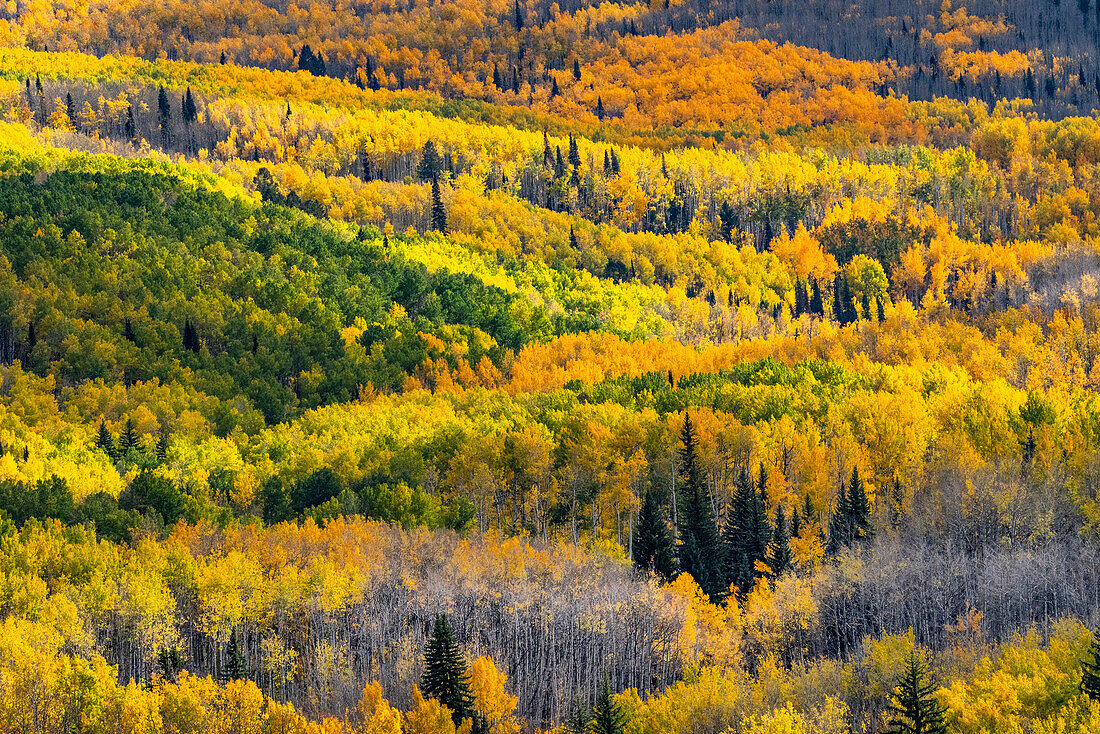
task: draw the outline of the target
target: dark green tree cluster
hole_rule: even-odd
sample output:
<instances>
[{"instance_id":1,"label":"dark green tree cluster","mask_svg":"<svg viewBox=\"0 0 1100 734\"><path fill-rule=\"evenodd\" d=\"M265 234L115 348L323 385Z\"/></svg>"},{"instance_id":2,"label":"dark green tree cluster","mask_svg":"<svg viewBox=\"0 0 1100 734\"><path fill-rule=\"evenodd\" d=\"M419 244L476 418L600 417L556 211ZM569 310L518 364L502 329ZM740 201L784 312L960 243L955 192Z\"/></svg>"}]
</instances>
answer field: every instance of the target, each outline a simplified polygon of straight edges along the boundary
<instances>
[{"instance_id":1,"label":"dark green tree cluster","mask_svg":"<svg viewBox=\"0 0 1100 734\"><path fill-rule=\"evenodd\" d=\"M742 591L748 591L760 574L756 564L766 561L772 537L772 530L767 511L767 472L762 464L759 468L758 481L754 484L746 471L740 472L732 504L728 512L723 541L726 555L726 583L733 583Z\"/></svg>"},{"instance_id":2,"label":"dark green tree cluster","mask_svg":"<svg viewBox=\"0 0 1100 734\"><path fill-rule=\"evenodd\" d=\"M701 588L711 599L720 600L724 598L727 588L723 566L724 555L710 496L698 458L698 440L695 428L689 416L685 416L681 437L681 447L679 452L681 485L679 501L681 510L679 528L680 535L679 558L680 570L691 575Z\"/></svg>"},{"instance_id":3,"label":"dark green tree cluster","mask_svg":"<svg viewBox=\"0 0 1100 734\"><path fill-rule=\"evenodd\" d=\"M32 174L0 178L0 234L9 266L0 267L0 333L19 334L11 313L27 313L31 325L9 358L19 358L25 370L72 383L97 379L177 383L224 401L207 416L221 436L238 426L250 432L319 405L350 400L368 382L380 390L399 389L430 355L420 333L437 333L447 340L469 340L471 367L484 356L501 365L507 351L562 332L592 328L590 321L576 323L467 274L432 272L385 249L369 237L350 238L339 229L282 206L256 206L180 181L173 175L144 171L97 173L59 171L38 182ZM367 362L348 360L340 332L357 318L380 326L362 337L371 357ZM48 273L65 288L47 288L44 281L22 278L27 271ZM275 182L259 173L257 184L267 199L279 195ZM406 317L390 318L393 303L403 306ZM479 332L491 337L486 350ZM290 277L294 267L306 277ZM450 352L435 358L458 359Z\"/></svg>"},{"instance_id":4,"label":"dark green tree cluster","mask_svg":"<svg viewBox=\"0 0 1100 734\"><path fill-rule=\"evenodd\" d=\"M873 530L870 520L870 507L865 487L859 475L858 467L854 467L847 489L842 481L840 485L836 506L830 519L828 535L828 551L835 554L841 549L868 540L872 536Z\"/></svg>"},{"instance_id":5,"label":"dark green tree cluster","mask_svg":"<svg viewBox=\"0 0 1100 734\"><path fill-rule=\"evenodd\" d=\"M1095 701L1100 701L1100 628L1094 631L1089 650L1086 654L1086 658L1082 663L1082 674L1081 689L1089 698Z\"/></svg>"}]
</instances>

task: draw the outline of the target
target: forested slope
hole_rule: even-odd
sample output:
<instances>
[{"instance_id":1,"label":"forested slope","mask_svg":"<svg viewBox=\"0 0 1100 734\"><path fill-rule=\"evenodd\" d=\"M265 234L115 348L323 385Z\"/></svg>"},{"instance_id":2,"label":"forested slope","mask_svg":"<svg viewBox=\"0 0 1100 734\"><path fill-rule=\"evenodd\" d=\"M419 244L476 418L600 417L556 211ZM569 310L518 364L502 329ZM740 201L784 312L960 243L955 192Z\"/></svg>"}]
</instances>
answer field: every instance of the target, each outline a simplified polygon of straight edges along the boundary
<instances>
[{"instance_id":1,"label":"forested slope","mask_svg":"<svg viewBox=\"0 0 1100 734\"><path fill-rule=\"evenodd\" d=\"M398 731L879 732L904 708L903 668L950 732L1091 732L1100 729L1089 628L1100 621L1099 279L1100 151L1092 4L803 4L369 4L15 3L0 16L0 534L0 731ZM468 665L470 691L448 689Z\"/></svg>"}]
</instances>

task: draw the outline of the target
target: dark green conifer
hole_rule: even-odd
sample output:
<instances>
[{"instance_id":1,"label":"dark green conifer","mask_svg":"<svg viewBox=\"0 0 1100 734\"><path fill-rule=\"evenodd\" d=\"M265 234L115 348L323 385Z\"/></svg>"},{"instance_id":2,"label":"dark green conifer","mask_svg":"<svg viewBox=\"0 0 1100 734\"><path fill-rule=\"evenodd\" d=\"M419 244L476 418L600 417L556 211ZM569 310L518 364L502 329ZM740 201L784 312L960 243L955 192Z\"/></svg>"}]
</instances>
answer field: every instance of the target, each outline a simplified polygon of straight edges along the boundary
<instances>
[{"instance_id":1,"label":"dark green conifer","mask_svg":"<svg viewBox=\"0 0 1100 734\"><path fill-rule=\"evenodd\" d=\"M96 440L96 447L105 452L112 459L116 458L116 452L114 440L106 426L105 421L101 421Z\"/></svg>"},{"instance_id":2,"label":"dark green conifer","mask_svg":"<svg viewBox=\"0 0 1100 734\"><path fill-rule=\"evenodd\" d=\"M428 140L425 144L422 151L420 161L417 168L417 174L420 180L425 181L431 181L437 179L442 170L442 161L436 145L434 141Z\"/></svg>"},{"instance_id":3,"label":"dark green conifer","mask_svg":"<svg viewBox=\"0 0 1100 734\"><path fill-rule=\"evenodd\" d=\"M651 489L647 489L644 494L643 503L639 517L633 545L633 560L638 567L644 570L653 572L667 579L671 579L675 573L675 546L665 513L657 499L656 495Z\"/></svg>"},{"instance_id":4,"label":"dark green conifer","mask_svg":"<svg viewBox=\"0 0 1100 734\"><path fill-rule=\"evenodd\" d=\"M912 651L907 658L905 668L899 677L887 713L891 716L884 734L945 734L947 730L945 719L945 709L934 696L937 687L926 666L916 651Z\"/></svg>"},{"instance_id":5,"label":"dark green conifer","mask_svg":"<svg viewBox=\"0 0 1100 734\"><path fill-rule=\"evenodd\" d=\"M624 714L612 695L608 676L605 674L602 686L593 708L592 720L589 725L589 731L593 734L623 734L625 727L625 719Z\"/></svg>"},{"instance_id":6,"label":"dark green conifer","mask_svg":"<svg viewBox=\"0 0 1100 734\"><path fill-rule=\"evenodd\" d=\"M1086 658L1082 663L1082 674L1081 689L1089 698L1095 701L1100 701L1100 626L1095 632Z\"/></svg>"},{"instance_id":7,"label":"dark green conifer","mask_svg":"<svg viewBox=\"0 0 1100 734\"><path fill-rule=\"evenodd\" d=\"M714 600L720 600L724 595L727 587L723 570L723 550L713 513L710 496L697 455L697 437L690 416L685 415L681 438L682 446L679 453L681 484L681 508L679 561L681 570L690 574L704 592Z\"/></svg>"},{"instance_id":8,"label":"dark green conifer","mask_svg":"<svg viewBox=\"0 0 1100 734\"><path fill-rule=\"evenodd\" d=\"M447 220L445 208L442 202L438 178L433 178L432 185L431 220L433 229L443 234L447 233Z\"/></svg>"},{"instance_id":9,"label":"dark green conifer","mask_svg":"<svg viewBox=\"0 0 1100 734\"><path fill-rule=\"evenodd\" d=\"M224 680L240 680L248 677L248 669L234 629L231 633L226 649L226 663L223 675Z\"/></svg>"},{"instance_id":10,"label":"dark green conifer","mask_svg":"<svg viewBox=\"0 0 1100 734\"><path fill-rule=\"evenodd\" d=\"M437 700L451 710L453 721L457 727L465 719L473 719L473 702L467 665L461 650L445 615L437 614L432 635L427 644L425 654L425 668L421 681L421 688L425 696Z\"/></svg>"},{"instance_id":11,"label":"dark green conifer","mask_svg":"<svg viewBox=\"0 0 1100 734\"><path fill-rule=\"evenodd\" d=\"M771 569L773 576L778 577L790 569L792 562L792 556L790 546L790 536L788 530L783 506L781 504L776 511L775 527L772 542L769 548L768 564ZM797 510L794 515L797 517Z\"/></svg>"}]
</instances>

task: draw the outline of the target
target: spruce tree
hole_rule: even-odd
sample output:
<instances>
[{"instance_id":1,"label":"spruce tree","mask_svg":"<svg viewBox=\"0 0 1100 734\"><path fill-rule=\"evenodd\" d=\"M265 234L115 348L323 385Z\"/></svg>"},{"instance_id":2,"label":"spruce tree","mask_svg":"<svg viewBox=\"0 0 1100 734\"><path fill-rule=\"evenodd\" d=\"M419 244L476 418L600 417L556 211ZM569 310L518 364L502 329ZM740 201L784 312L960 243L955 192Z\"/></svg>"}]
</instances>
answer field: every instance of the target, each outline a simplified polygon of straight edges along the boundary
<instances>
[{"instance_id":1,"label":"spruce tree","mask_svg":"<svg viewBox=\"0 0 1100 734\"><path fill-rule=\"evenodd\" d=\"M596 114L599 120L602 122L606 114L602 100L602 96L598 96L597 104L596 109ZM606 153L605 155L605 161L606 159Z\"/></svg>"},{"instance_id":2,"label":"spruce tree","mask_svg":"<svg viewBox=\"0 0 1100 734\"><path fill-rule=\"evenodd\" d=\"M668 580L675 575L675 547L666 516L655 494L650 488L645 492L633 543L633 561L641 569L654 572Z\"/></svg>"},{"instance_id":3,"label":"spruce tree","mask_svg":"<svg viewBox=\"0 0 1100 734\"><path fill-rule=\"evenodd\" d=\"M105 452L110 459L116 459L116 451L113 437L105 425L105 421L101 421L96 440L96 447Z\"/></svg>"},{"instance_id":4,"label":"spruce tree","mask_svg":"<svg viewBox=\"0 0 1100 734\"><path fill-rule=\"evenodd\" d=\"M624 730L625 718L619 706L613 699L609 679L605 673L601 690L594 705L592 719L589 725L589 731L593 734L622 734Z\"/></svg>"},{"instance_id":5,"label":"spruce tree","mask_svg":"<svg viewBox=\"0 0 1100 734\"><path fill-rule=\"evenodd\" d=\"M1082 662L1082 674L1081 689L1089 698L1095 701L1100 701L1100 626L1094 633L1090 647L1087 653L1088 659Z\"/></svg>"},{"instance_id":6,"label":"spruce tree","mask_svg":"<svg viewBox=\"0 0 1100 734\"><path fill-rule=\"evenodd\" d=\"M128 452L129 450L138 448L138 436L132 419L128 418L126 422L125 427L120 440L120 448L123 453Z\"/></svg>"},{"instance_id":7,"label":"spruce tree","mask_svg":"<svg viewBox=\"0 0 1100 734\"><path fill-rule=\"evenodd\" d=\"M848 489L848 504L850 515L850 536L852 541L869 539L872 533L870 521L870 508L864 485L859 475L858 467L854 467Z\"/></svg>"},{"instance_id":8,"label":"spruce tree","mask_svg":"<svg viewBox=\"0 0 1100 734\"><path fill-rule=\"evenodd\" d=\"M713 514L710 495L705 483L697 455L697 438L690 416L685 415L681 437L680 462L682 517L680 524L681 540L679 559L681 570L690 574L704 592L714 600L721 599L727 587L724 581L722 547Z\"/></svg>"},{"instance_id":9,"label":"spruce tree","mask_svg":"<svg viewBox=\"0 0 1100 734\"><path fill-rule=\"evenodd\" d=\"M819 284L816 278L812 277L810 281L811 286L810 313L817 316L824 317L824 306Z\"/></svg>"},{"instance_id":10,"label":"spruce tree","mask_svg":"<svg viewBox=\"0 0 1100 734\"><path fill-rule=\"evenodd\" d=\"M581 71L579 61L576 57L574 58L573 73L574 79L579 82L581 78Z\"/></svg>"},{"instance_id":11,"label":"spruce tree","mask_svg":"<svg viewBox=\"0 0 1100 734\"><path fill-rule=\"evenodd\" d=\"M565 722L565 731L569 734L588 734L592 719L592 713L588 706L583 702L580 696L574 696L570 710Z\"/></svg>"},{"instance_id":12,"label":"spruce tree","mask_svg":"<svg viewBox=\"0 0 1100 734\"><path fill-rule=\"evenodd\" d=\"M240 680L246 678L248 674L247 666L237 638L236 631L232 630L226 649L226 665L223 676L224 680Z\"/></svg>"},{"instance_id":13,"label":"spruce tree","mask_svg":"<svg viewBox=\"0 0 1100 734\"><path fill-rule=\"evenodd\" d=\"M169 442L169 433L166 426L162 426L158 436L156 448L156 453L159 460L162 461L166 460Z\"/></svg>"},{"instance_id":14,"label":"spruce tree","mask_svg":"<svg viewBox=\"0 0 1100 734\"><path fill-rule=\"evenodd\" d=\"M933 697L937 687L924 663L916 651L912 651L908 656L904 670L899 677L888 710L891 717L885 730L885 734L945 734L947 730L944 717L946 709Z\"/></svg>"},{"instance_id":15,"label":"spruce tree","mask_svg":"<svg viewBox=\"0 0 1100 734\"><path fill-rule=\"evenodd\" d=\"M790 546L790 536L788 530L783 506L781 505L776 509L775 529L769 551L768 563L774 577L778 577L791 568L792 558Z\"/></svg>"},{"instance_id":16,"label":"spruce tree","mask_svg":"<svg viewBox=\"0 0 1100 734\"><path fill-rule=\"evenodd\" d=\"M841 548L845 547L851 542L850 529L850 515L849 500L846 486L842 480L837 495L837 503L829 519L827 551L831 554L837 553Z\"/></svg>"},{"instance_id":17,"label":"spruce tree","mask_svg":"<svg viewBox=\"0 0 1100 734\"><path fill-rule=\"evenodd\" d=\"M425 144L422 150L420 161L417 168L417 175L420 180L425 181L430 181L438 178L442 170L442 162L436 145L433 140L428 140Z\"/></svg>"},{"instance_id":18,"label":"spruce tree","mask_svg":"<svg viewBox=\"0 0 1100 734\"><path fill-rule=\"evenodd\" d=\"M450 709L455 726L460 725L463 719L473 719L473 702L467 665L457 641L445 615L437 614L432 635L427 644L425 654L425 668L421 681L421 687L425 696L435 699Z\"/></svg>"},{"instance_id":19,"label":"spruce tree","mask_svg":"<svg viewBox=\"0 0 1100 734\"><path fill-rule=\"evenodd\" d=\"M447 219L445 210L442 202L438 178L432 178L432 190L431 213L432 228L442 234L446 234L447 230Z\"/></svg>"}]
</instances>

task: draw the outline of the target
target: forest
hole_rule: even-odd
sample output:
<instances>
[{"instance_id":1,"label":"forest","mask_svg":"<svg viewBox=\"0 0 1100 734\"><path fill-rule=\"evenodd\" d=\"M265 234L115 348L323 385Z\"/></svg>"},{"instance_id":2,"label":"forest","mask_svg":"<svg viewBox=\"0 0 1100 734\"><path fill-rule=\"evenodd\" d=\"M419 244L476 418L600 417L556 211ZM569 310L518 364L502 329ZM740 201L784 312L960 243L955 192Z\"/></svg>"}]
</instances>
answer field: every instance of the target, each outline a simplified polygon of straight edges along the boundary
<instances>
[{"instance_id":1,"label":"forest","mask_svg":"<svg viewBox=\"0 0 1100 734\"><path fill-rule=\"evenodd\" d=\"M870 734L1100 734L1100 39L1100 0L883 0L421 1L12 0L0 6L0 734Z\"/></svg>"}]
</instances>

